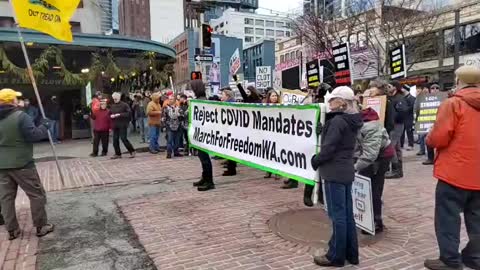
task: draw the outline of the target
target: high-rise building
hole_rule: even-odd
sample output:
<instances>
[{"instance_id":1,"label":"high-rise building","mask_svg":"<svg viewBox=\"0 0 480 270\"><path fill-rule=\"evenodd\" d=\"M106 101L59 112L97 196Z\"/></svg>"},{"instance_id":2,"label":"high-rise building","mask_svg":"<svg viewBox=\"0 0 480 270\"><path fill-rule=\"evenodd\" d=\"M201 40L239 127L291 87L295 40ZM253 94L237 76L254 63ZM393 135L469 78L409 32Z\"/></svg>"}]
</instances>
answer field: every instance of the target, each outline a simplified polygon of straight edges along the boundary
<instances>
[{"instance_id":1,"label":"high-rise building","mask_svg":"<svg viewBox=\"0 0 480 270\"><path fill-rule=\"evenodd\" d=\"M150 39L151 35L150 6L150 0L120 0L119 7L119 16L120 34L139 38Z\"/></svg>"},{"instance_id":2,"label":"high-rise building","mask_svg":"<svg viewBox=\"0 0 480 270\"><path fill-rule=\"evenodd\" d=\"M182 33L185 29L185 11L185 0L150 0L150 15L151 35L151 39L156 41L168 43L173 39Z\"/></svg>"}]
</instances>

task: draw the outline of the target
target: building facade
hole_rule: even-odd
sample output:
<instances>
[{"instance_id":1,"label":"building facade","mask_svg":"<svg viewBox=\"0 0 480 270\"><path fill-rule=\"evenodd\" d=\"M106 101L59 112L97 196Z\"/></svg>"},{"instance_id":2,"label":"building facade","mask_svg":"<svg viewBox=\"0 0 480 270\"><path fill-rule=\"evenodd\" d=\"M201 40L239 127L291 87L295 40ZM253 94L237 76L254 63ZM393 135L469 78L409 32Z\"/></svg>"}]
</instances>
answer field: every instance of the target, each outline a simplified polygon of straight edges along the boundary
<instances>
[{"instance_id":1,"label":"building facade","mask_svg":"<svg viewBox=\"0 0 480 270\"><path fill-rule=\"evenodd\" d=\"M255 43L243 49L243 55L244 60L243 64L244 74L244 79L250 82L255 82L256 78L256 66L267 66L271 67L272 72L275 68L275 41L269 40L265 40Z\"/></svg>"},{"instance_id":2,"label":"building facade","mask_svg":"<svg viewBox=\"0 0 480 270\"><path fill-rule=\"evenodd\" d=\"M119 7L119 30L121 35L139 38L147 39L151 39L151 30L150 7L150 0L120 0Z\"/></svg>"},{"instance_id":3,"label":"building facade","mask_svg":"<svg viewBox=\"0 0 480 270\"><path fill-rule=\"evenodd\" d=\"M158 1L150 1L150 11L151 39L155 41L168 43L174 38L181 34L185 29L185 0L178 0Z\"/></svg>"},{"instance_id":4,"label":"building facade","mask_svg":"<svg viewBox=\"0 0 480 270\"><path fill-rule=\"evenodd\" d=\"M291 24L290 20L286 17L268 15L264 15L252 13L244 13L236 11L233 9L227 9L220 18L211 20L210 23L216 33L222 35L234 37L241 39L244 41L245 46L265 39L272 40L279 40L291 37L292 35Z\"/></svg>"}]
</instances>

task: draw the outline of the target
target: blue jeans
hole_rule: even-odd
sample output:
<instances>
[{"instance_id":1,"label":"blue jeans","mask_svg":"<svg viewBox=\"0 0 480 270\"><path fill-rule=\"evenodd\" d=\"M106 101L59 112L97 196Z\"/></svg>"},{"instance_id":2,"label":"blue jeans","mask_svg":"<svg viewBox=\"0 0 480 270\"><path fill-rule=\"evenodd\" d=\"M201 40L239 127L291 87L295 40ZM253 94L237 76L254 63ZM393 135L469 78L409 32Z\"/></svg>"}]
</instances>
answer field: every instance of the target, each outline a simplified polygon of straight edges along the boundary
<instances>
[{"instance_id":1,"label":"blue jeans","mask_svg":"<svg viewBox=\"0 0 480 270\"><path fill-rule=\"evenodd\" d=\"M420 151L418 152L425 154L426 152L425 147L426 149L426 138L427 134L421 134L419 138Z\"/></svg>"},{"instance_id":2,"label":"blue jeans","mask_svg":"<svg viewBox=\"0 0 480 270\"><path fill-rule=\"evenodd\" d=\"M333 263L343 265L347 259L350 262L358 262L359 258L358 244L355 220L353 215L352 188L352 184L343 184L332 182L327 180L325 183L325 196L327 201L328 215L332 222L333 231L332 236L329 242L329 249L326 255L327 259Z\"/></svg>"},{"instance_id":3,"label":"blue jeans","mask_svg":"<svg viewBox=\"0 0 480 270\"><path fill-rule=\"evenodd\" d=\"M140 134L142 142L147 142L149 137L148 124L148 118L138 118L137 120L137 124L140 131Z\"/></svg>"},{"instance_id":4,"label":"blue jeans","mask_svg":"<svg viewBox=\"0 0 480 270\"><path fill-rule=\"evenodd\" d=\"M56 143L57 143L59 139L60 129L60 125L59 120L50 120L50 130L49 128L52 138L53 142Z\"/></svg>"},{"instance_id":5,"label":"blue jeans","mask_svg":"<svg viewBox=\"0 0 480 270\"><path fill-rule=\"evenodd\" d=\"M160 134L160 127L156 126L150 126L149 129L149 150L152 151L159 151L160 149L159 142L158 142Z\"/></svg>"},{"instance_id":6,"label":"blue jeans","mask_svg":"<svg viewBox=\"0 0 480 270\"><path fill-rule=\"evenodd\" d=\"M167 152L173 154L178 153L178 144L179 136L180 132L178 130L174 131L172 130L168 130L168 136L167 148Z\"/></svg>"}]
</instances>

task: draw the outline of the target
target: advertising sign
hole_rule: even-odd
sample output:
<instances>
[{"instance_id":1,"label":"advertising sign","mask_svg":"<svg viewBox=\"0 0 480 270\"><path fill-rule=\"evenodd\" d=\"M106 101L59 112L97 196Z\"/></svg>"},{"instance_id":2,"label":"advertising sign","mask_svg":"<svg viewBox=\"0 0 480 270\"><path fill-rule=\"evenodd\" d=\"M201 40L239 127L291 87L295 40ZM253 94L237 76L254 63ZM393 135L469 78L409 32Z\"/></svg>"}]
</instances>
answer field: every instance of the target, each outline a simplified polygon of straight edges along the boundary
<instances>
[{"instance_id":1,"label":"advertising sign","mask_svg":"<svg viewBox=\"0 0 480 270\"><path fill-rule=\"evenodd\" d=\"M318 87L322 81L322 77L321 76L319 60L317 59L306 63L306 71L307 85L310 87L315 88L313 87Z\"/></svg>"},{"instance_id":2,"label":"advertising sign","mask_svg":"<svg viewBox=\"0 0 480 270\"><path fill-rule=\"evenodd\" d=\"M238 162L247 166L266 171L312 185L318 173L311 166L311 159L316 152L316 145L318 145L318 137L315 132L320 114L320 107L317 103L313 105L269 106L257 104L228 103L198 100L192 100L190 107L188 137L192 147L220 157Z\"/></svg>"},{"instance_id":3,"label":"advertising sign","mask_svg":"<svg viewBox=\"0 0 480 270\"><path fill-rule=\"evenodd\" d=\"M229 63L230 71L230 72L232 75L237 74L241 66L241 61L238 47L233 54L231 58Z\"/></svg>"},{"instance_id":4,"label":"advertising sign","mask_svg":"<svg viewBox=\"0 0 480 270\"><path fill-rule=\"evenodd\" d=\"M403 45L393 49L389 52L390 60L390 69L391 79L395 79L403 77L403 78L407 77L406 66L406 65L405 45Z\"/></svg>"},{"instance_id":5,"label":"advertising sign","mask_svg":"<svg viewBox=\"0 0 480 270\"><path fill-rule=\"evenodd\" d=\"M333 47L333 53L335 69L335 78L336 86L350 86L352 82L351 76L350 65L350 60L349 43L344 43L337 46Z\"/></svg>"},{"instance_id":6,"label":"advertising sign","mask_svg":"<svg viewBox=\"0 0 480 270\"><path fill-rule=\"evenodd\" d=\"M259 89L265 89L272 86L272 78L271 67L269 66L257 66L256 69L256 88Z\"/></svg>"},{"instance_id":7,"label":"advertising sign","mask_svg":"<svg viewBox=\"0 0 480 270\"><path fill-rule=\"evenodd\" d=\"M416 123L415 129L418 134L424 134L428 133L435 123L438 110L443 100L447 98L446 94L442 93L437 94L421 95L416 98L419 103L419 110Z\"/></svg>"}]
</instances>

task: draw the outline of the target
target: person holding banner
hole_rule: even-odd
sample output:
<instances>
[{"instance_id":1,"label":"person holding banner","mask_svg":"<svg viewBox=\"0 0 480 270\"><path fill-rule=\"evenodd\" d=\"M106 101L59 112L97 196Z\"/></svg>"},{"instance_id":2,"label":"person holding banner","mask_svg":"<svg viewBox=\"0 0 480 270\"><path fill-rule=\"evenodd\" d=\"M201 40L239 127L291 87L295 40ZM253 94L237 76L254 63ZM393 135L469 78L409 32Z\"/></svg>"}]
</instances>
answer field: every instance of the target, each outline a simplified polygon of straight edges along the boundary
<instances>
[{"instance_id":1,"label":"person holding banner","mask_svg":"<svg viewBox=\"0 0 480 270\"><path fill-rule=\"evenodd\" d=\"M18 108L18 98L23 94L10 89L1 89L0 94L0 192L1 211L5 220L6 229L9 234L9 240L15 240L21 233L16 214L15 203L18 185L24 190L30 201L30 205L33 223L36 228L36 235L40 237L44 236L54 231L54 225L47 223L47 215L45 207L47 201L45 191L35 166L33 155L33 142L39 141L48 137L49 120L43 119L40 126L36 127L32 118Z\"/></svg>"},{"instance_id":2,"label":"person holding banner","mask_svg":"<svg viewBox=\"0 0 480 270\"><path fill-rule=\"evenodd\" d=\"M200 181L194 182L193 185L195 188L196 186L198 191L207 191L213 189L215 189L215 185L213 179L213 170L212 163L210 157L208 153L198 149L198 156L200 160L202 167L202 176ZM196 98L202 100L207 100L205 86L202 80L193 80L190 84L191 88L194 93Z\"/></svg>"},{"instance_id":3,"label":"person holding banner","mask_svg":"<svg viewBox=\"0 0 480 270\"><path fill-rule=\"evenodd\" d=\"M223 176L235 176L237 173L236 169L237 167L237 163L234 161L228 160L227 159L226 164L227 172L226 170L223 174ZM228 88L229 89L225 88L226 89L222 90L221 99L222 102L226 102L230 103L235 102L235 96L232 90Z\"/></svg>"},{"instance_id":4,"label":"person holding banner","mask_svg":"<svg viewBox=\"0 0 480 270\"><path fill-rule=\"evenodd\" d=\"M266 97L265 103L270 104L280 104L280 97L277 91L276 91L272 88L267 88L268 91ZM272 173L268 172L267 172L265 176L263 177L267 179L272 177ZM275 177L276 179L278 178L276 177Z\"/></svg>"},{"instance_id":5,"label":"person holding banner","mask_svg":"<svg viewBox=\"0 0 480 270\"><path fill-rule=\"evenodd\" d=\"M395 149L391 143L390 138L386 130L382 125L378 114L373 108L367 108L361 111L364 124L359 133L357 139L357 149L355 166L355 170L360 174L371 179L372 185L372 194L374 215L375 227L375 233L383 232L384 228L382 216L382 198L385 181L385 173L388 171L390 162L394 155ZM369 234L363 231L362 231L363 234Z\"/></svg>"},{"instance_id":6,"label":"person holding banner","mask_svg":"<svg viewBox=\"0 0 480 270\"><path fill-rule=\"evenodd\" d=\"M357 109L353 89L343 86L333 90L330 96L329 105L331 112L327 113L325 125L322 131L321 148L320 153L314 156L311 161L313 169L319 170L321 178L325 180L325 197L327 204L328 215L332 222L333 232L330 240L327 255L314 257L314 263L320 266L335 267L343 267L346 261L354 265L359 265L359 256L356 226L353 213L352 184L355 178L355 171L353 160L357 134L363 124L362 118Z\"/></svg>"},{"instance_id":7,"label":"person holding banner","mask_svg":"<svg viewBox=\"0 0 480 270\"><path fill-rule=\"evenodd\" d=\"M425 261L424 266L432 270L448 270L463 269L463 265L472 269L480 269L480 177L479 173L480 155L480 141L477 134L480 129L480 69L472 66L463 66L456 70L456 93L440 105L435 123L427 138L427 145L437 150L437 155L434 166L434 176L438 179L435 195L435 231L440 253L439 259ZM461 225L461 214L462 212L469 241L461 253L459 253Z\"/></svg>"}]
</instances>

